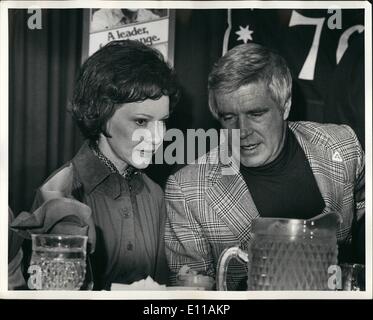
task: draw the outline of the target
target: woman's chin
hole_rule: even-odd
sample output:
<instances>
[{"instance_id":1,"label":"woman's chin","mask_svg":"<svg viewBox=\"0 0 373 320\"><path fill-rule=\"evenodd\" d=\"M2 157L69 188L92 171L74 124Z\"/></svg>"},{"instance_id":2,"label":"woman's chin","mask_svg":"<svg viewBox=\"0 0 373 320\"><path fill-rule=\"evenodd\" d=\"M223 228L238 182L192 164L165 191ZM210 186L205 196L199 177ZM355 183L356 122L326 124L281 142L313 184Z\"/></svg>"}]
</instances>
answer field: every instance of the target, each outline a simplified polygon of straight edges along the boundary
<instances>
[{"instance_id":1,"label":"woman's chin","mask_svg":"<svg viewBox=\"0 0 373 320\"><path fill-rule=\"evenodd\" d=\"M151 163L152 158L144 157L139 157L135 159L132 160L130 164L135 168L138 169L144 169L148 167Z\"/></svg>"},{"instance_id":2,"label":"woman's chin","mask_svg":"<svg viewBox=\"0 0 373 320\"><path fill-rule=\"evenodd\" d=\"M150 162L145 163L144 161L144 163L136 164L132 164L133 167L140 170L146 169L150 164Z\"/></svg>"}]
</instances>

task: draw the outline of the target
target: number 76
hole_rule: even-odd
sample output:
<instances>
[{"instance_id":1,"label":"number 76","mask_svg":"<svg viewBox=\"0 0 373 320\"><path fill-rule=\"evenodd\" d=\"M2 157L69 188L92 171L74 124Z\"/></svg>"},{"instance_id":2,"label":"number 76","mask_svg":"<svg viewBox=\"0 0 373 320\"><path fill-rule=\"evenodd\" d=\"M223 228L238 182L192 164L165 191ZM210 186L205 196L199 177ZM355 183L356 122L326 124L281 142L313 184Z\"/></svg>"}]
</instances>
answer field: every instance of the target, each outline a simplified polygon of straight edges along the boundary
<instances>
[{"instance_id":1,"label":"number 76","mask_svg":"<svg viewBox=\"0 0 373 320\"><path fill-rule=\"evenodd\" d=\"M317 57L320 41L321 33L325 18L312 18L301 15L293 9L289 24L289 27L300 25L315 25L316 27L314 36L312 44L306 59L300 72L298 76L299 79L308 80L313 80L314 76L315 68ZM336 63L338 64L348 47L348 40L351 35L357 30L360 34L364 29L364 25L354 25L344 31L339 40L338 46L336 52Z\"/></svg>"}]
</instances>

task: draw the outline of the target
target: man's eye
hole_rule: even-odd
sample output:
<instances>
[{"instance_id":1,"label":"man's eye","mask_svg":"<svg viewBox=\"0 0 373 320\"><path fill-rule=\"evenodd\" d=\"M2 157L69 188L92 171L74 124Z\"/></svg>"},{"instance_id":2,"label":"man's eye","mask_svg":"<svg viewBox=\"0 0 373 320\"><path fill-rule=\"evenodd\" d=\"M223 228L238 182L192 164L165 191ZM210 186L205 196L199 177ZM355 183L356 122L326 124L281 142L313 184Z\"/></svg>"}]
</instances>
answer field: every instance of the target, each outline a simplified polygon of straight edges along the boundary
<instances>
[{"instance_id":1,"label":"man's eye","mask_svg":"<svg viewBox=\"0 0 373 320\"><path fill-rule=\"evenodd\" d=\"M141 126L145 126L147 124L147 120L145 119L138 119L135 121L137 125Z\"/></svg>"},{"instance_id":2,"label":"man's eye","mask_svg":"<svg viewBox=\"0 0 373 320\"><path fill-rule=\"evenodd\" d=\"M259 117L263 115L265 113L263 112L254 112L256 113L252 113L250 114L254 117Z\"/></svg>"},{"instance_id":3,"label":"man's eye","mask_svg":"<svg viewBox=\"0 0 373 320\"><path fill-rule=\"evenodd\" d=\"M223 116L223 120L226 121L231 121L233 118L233 116Z\"/></svg>"}]
</instances>

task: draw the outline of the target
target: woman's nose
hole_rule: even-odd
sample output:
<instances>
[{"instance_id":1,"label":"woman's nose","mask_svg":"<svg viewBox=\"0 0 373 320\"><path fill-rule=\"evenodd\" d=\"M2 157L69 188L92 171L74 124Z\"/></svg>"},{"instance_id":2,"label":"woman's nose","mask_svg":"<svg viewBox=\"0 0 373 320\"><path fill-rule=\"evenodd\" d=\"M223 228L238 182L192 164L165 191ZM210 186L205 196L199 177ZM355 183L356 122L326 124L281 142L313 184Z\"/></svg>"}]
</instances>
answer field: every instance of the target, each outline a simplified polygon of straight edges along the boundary
<instances>
[{"instance_id":1,"label":"woman's nose","mask_svg":"<svg viewBox=\"0 0 373 320\"><path fill-rule=\"evenodd\" d=\"M152 143L155 147L156 146L162 143L164 137L165 131L165 127L164 123L160 121L156 121L152 129Z\"/></svg>"}]
</instances>

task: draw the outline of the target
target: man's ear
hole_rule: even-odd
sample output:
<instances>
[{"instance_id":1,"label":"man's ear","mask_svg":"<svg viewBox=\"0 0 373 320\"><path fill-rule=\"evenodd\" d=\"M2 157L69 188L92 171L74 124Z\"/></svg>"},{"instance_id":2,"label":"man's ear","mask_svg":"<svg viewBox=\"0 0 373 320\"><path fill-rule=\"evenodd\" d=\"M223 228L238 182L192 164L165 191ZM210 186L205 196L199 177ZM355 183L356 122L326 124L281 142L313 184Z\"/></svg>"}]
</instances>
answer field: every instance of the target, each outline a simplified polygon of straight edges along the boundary
<instances>
[{"instance_id":1,"label":"man's ear","mask_svg":"<svg viewBox=\"0 0 373 320\"><path fill-rule=\"evenodd\" d=\"M219 120L219 118L216 112L217 111L216 104L215 93L214 95L213 91L210 91L208 95L208 102L210 111L213 116L216 120Z\"/></svg>"},{"instance_id":2,"label":"man's ear","mask_svg":"<svg viewBox=\"0 0 373 320\"><path fill-rule=\"evenodd\" d=\"M285 104L283 108L283 120L287 120L288 119L291 107L291 97L289 97Z\"/></svg>"}]
</instances>

